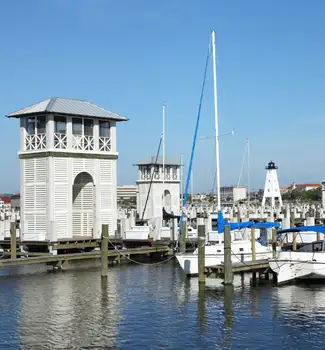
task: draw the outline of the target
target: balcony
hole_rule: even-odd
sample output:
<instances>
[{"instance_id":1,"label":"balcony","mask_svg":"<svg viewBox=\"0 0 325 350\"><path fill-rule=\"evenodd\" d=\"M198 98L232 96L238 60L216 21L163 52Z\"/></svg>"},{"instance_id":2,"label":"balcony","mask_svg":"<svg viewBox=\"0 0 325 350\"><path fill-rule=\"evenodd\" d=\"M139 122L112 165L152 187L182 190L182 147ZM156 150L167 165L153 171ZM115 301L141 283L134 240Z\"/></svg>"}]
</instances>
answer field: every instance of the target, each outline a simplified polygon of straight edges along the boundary
<instances>
[{"instance_id":1,"label":"balcony","mask_svg":"<svg viewBox=\"0 0 325 350\"><path fill-rule=\"evenodd\" d=\"M72 138L72 149L76 150L85 151L93 151L95 150L94 143L94 138L93 136L79 135L73 135Z\"/></svg>"},{"instance_id":2,"label":"balcony","mask_svg":"<svg viewBox=\"0 0 325 350\"><path fill-rule=\"evenodd\" d=\"M36 134L28 135L25 137L25 147L26 151L28 151L41 150L46 148L46 134L44 133L40 134Z\"/></svg>"}]
</instances>

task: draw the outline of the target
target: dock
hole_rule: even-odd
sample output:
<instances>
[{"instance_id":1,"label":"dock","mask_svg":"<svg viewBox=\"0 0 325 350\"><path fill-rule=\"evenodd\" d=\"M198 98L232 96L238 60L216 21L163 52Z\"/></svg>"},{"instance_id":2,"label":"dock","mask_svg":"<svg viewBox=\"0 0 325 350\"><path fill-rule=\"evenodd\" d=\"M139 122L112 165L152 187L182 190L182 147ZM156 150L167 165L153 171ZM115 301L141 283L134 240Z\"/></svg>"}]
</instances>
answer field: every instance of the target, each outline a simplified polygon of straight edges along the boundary
<instances>
[{"instance_id":1,"label":"dock","mask_svg":"<svg viewBox=\"0 0 325 350\"><path fill-rule=\"evenodd\" d=\"M269 263L267 259L262 259L264 260L258 260L242 262L234 263L232 265L232 272L234 273L247 272L263 272L269 268ZM224 274L224 265L222 264L220 265L210 266L205 268L206 274L209 275L213 273L220 274Z\"/></svg>"},{"instance_id":2,"label":"dock","mask_svg":"<svg viewBox=\"0 0 325 350\"><path fill-rule=\"evenodd\" d=\"M65 262L90 259L101 259L101 251L97 250L93 250L95 251L88 252L65 254L52 255L48 254L44 255L28 257L24 257L13 259L0 259L0 267L13 266L36 264L44 263L50 265L58 267L62 266ZM154 247L147 247L115 250L108 250L107 253L108 258L112 260L119 259L125 257L126 259L134 256L145 255L160 255L158 256L166 255L170 253L170 248L166 246L158 246Z\"/></svg>"}]
</instances>

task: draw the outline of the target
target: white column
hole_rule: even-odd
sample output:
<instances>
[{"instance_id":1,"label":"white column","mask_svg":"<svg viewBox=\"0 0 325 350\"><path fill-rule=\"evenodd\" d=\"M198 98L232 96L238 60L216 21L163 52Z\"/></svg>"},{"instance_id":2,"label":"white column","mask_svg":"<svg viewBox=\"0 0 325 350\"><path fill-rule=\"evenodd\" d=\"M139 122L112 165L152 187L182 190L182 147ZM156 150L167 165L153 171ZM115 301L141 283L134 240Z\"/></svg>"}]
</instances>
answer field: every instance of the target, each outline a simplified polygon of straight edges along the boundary
<instances>
[{"instance_id":1,"label":"white column","mask_svg":"<svg viewBox=\"0 0 325 350\"><path fill-rule=\"evenodd\" d=\"M66 123L67 122L66 126L67 140L67 149L70 150L72 149L72 119L71 117L67 117Z\"/></svg>"},{"instance_id":2,"label":"white column","mask_svg":"<svg viewBox=\"0 0 325 350\"><path fill-rule=\"evenodd\" d=\"M26 148L25 143L26 134L27 119L25 118L21 118L20 121L20 149L22 152L25 151Z\"/></svg>"},{"instance_id":3,"label":"white column","mask_svg":"<svg viewBox=\"0 0 325 350\"><path fill-rule=\"evenodd\" d=\"M116 151L116 124L115 122L111 122L110 130L111 146L111 152L115 153Z\"/></svg>"},{"instance_id":4,"label":"white column","mask_svg":"<svg viewBox=\"0 0 325 350\"><path fill-rule=\"evenodd\" d=\"M48 115L47 120L46 137L47 150L48 149L53 149L54 147L54 130L55 132L54 125L54 116L52 115Z\"/></svg>"}]
</instances>

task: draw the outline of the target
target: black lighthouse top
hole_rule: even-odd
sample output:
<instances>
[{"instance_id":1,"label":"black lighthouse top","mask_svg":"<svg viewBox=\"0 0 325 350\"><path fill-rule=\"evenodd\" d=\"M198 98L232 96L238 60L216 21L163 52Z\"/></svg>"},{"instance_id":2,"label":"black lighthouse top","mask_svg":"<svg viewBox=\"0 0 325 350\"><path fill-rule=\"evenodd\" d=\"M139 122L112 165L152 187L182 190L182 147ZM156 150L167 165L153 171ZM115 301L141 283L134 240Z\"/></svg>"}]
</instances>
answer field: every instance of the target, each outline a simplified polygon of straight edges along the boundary
<instances>
[{"instance_id":1,"label":"black lighthouse top","mask_svg":"<svg viewBox=\"0 0 325 350\"><path fill-rule=\"evenodd\" d=\"M273 161L270 161L266 167L264 168L268 170L273 169L278 169L278 168Z\"/></svg>"}]
</instances>

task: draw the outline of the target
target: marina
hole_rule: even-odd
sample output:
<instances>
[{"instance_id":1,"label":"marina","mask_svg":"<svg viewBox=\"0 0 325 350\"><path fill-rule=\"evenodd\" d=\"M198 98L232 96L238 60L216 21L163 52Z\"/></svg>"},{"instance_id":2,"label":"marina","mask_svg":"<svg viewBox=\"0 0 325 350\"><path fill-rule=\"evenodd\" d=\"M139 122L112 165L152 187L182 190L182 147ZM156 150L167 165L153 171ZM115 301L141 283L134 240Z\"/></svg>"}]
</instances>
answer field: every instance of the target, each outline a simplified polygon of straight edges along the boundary
<instances>
[{"instance_id":1,"label":"marina","mask_svg":"<svg viewBox=\"0 0 325 350\"><path fill-rule=\"evenodd\" d=\"M3 100L0 105L1 157L0 188L0 350L87 349L322 349L325 332L325 169L320 152L323 143L324 107L322 92L325 88L322 40L325 34L322 15L325 7L321 2L285 4L277 0L271 4L248 2L215 2L200 4L193 1L129 3L97 1L93 3L39 2L24 4L13 0L2 3L0 26L3 30L1 65L3 82L0 89Z\"/></svg>"}]
</instances>

